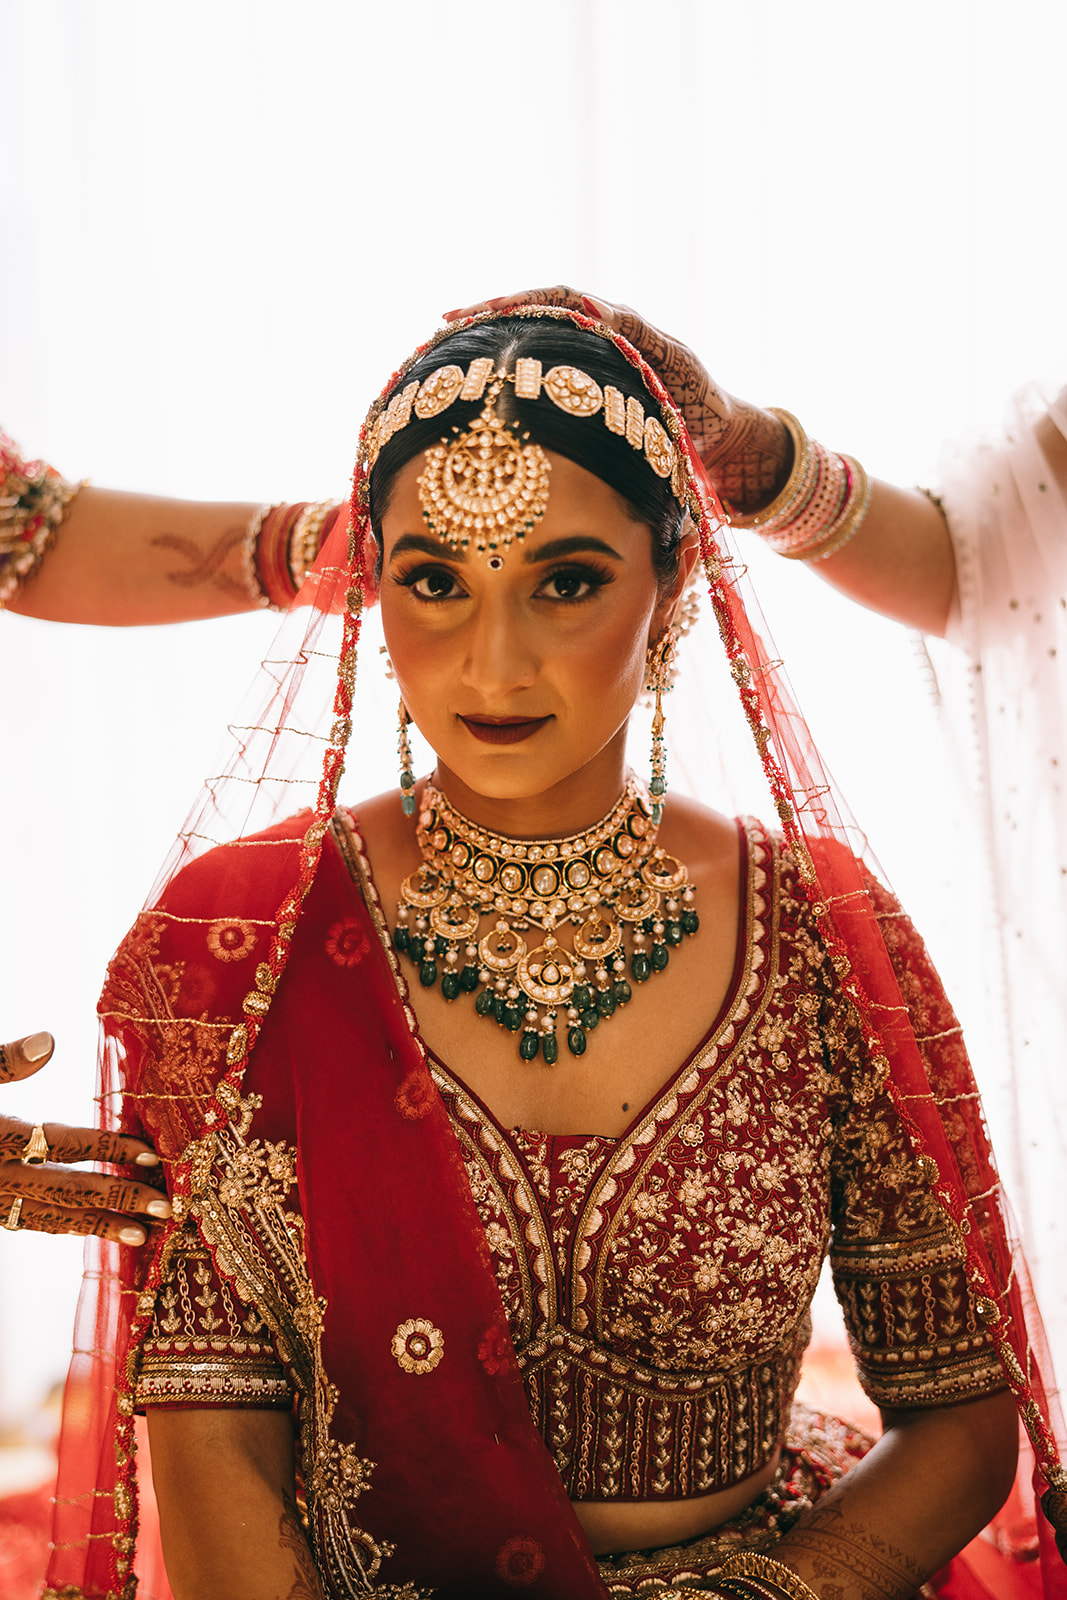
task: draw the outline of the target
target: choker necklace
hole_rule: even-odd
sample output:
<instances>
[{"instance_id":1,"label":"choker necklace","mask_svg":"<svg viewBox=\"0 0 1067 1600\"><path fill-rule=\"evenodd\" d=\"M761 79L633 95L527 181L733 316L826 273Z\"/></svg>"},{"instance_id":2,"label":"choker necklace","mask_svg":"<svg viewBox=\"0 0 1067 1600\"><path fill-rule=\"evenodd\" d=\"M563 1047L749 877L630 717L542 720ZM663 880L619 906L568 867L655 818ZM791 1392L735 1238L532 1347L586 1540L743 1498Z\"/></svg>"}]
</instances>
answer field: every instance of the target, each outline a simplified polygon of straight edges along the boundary
<instances>
[{"instance_id":1,"label":"choker necklace","mask_svg":"<svg viewBox=\"0 0 1067 1600\"><path fill-rule=\"evenodd\" d=\"M588 1034L633 997L626 969L639 984L668 966L671 948L699 930L686 866L657 846L650 802L632 775L608 817L581 833L564 839L516 840L483 829L459 814L431 783L425 787L416 832L424 863L402 882L394 945L416 965L420 983L429 989L439 981L446 1001L474 993L476 1013L519 1035L519 1057L530 1062L540 1053L550 1066L558 1060L557 1015L566 1007L566 1041L572 1056L584 1054ZM570 924L570 949L558 937Z\"/></svg>"}]
</instances>

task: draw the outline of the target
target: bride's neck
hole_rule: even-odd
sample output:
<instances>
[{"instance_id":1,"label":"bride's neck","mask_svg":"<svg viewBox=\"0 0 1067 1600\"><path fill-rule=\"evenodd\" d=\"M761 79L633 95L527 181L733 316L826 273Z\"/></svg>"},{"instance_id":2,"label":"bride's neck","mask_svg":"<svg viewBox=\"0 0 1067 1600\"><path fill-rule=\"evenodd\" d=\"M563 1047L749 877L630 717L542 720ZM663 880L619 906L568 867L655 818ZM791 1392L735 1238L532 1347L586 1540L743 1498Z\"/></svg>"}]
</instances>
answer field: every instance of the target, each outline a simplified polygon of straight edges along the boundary
<instances>
[{"instance_id":1,"label":"bride's neck","mask_svg":"<svg viewBox=\"0 0 1067 1600\"><path fill-rule=\"evenodd\" d=\"M623 756L609 761L592 763L542 792L530 795L484 795L472 789L445 765L439 763L431 779L458 812L482 828L512 838L563 838L585 831L610 813L623 791L629 770Z\"/></svg>"}]
</instances>

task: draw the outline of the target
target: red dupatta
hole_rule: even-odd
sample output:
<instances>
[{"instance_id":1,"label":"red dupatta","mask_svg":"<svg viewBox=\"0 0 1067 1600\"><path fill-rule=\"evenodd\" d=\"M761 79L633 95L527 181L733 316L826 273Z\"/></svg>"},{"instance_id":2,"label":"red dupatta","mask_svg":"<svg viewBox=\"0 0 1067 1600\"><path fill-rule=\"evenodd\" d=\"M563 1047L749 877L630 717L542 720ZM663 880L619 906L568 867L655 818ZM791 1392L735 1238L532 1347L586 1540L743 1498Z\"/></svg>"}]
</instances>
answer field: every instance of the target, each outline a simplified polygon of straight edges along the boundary
<instances>
[{"instance_id":1,"label":"red dupatta","mask_svg":"<svg viewBox=\"0 0 1067 1600\"><path fill-rule=\"evenodd\" d=\"M505 1594L517 1585L560 1600L606 1593L546 1451L533 1430L457 1150L373 930L352 921L351 938L369 941L360 976L371 1002L346 1021L317 996L331 1027L315 1031L315 1076L292 1071L309 1034L304 951L336 907L337 858L323 847L350 731L366 530L367 429L363 431L347 553L339 522L285 626L252 714L234 726L235 748L179 841L160 892L123 947L104 998L103 1106L115 1121L124 1084L127 1123L142 1114L168 1160L177 1214L149 1263L124 1280L104 1245L82 1309L63 1443L52 1594L129 1595L136 1512L131 1392L138 1349L177 1222L194 1215L222 1270L253 1299L270 1286L255 1277L255 1242L267 1225L241 1184L269 1144L285 1143L277 1108L288 1105L296 1129L312 1294L303 1300L301 1346L319 1350L319 1367L302 1371L303 1407L315 1401L325 1431L302 1428L316 1451L304 1464L317 1552L333 1594L395 1593L405 1581L463 1594ZM1039 1367L1043 1353L1019 1258L1010 1243L973 1081L961 1052L953 1080L933 1092L855 855L863 840L836 797L779 666L740 595L741 566L722 544L719 511L675 411L654 373L627 343L582 314L537 306L517 314L562 317L615 343L640 374L679 450L722 643L784 833L794 849L832 956L962 1249L979 1312L991 1327L1034 1449L1036 1487L1062 1528L1067 1489ZM252 942L210 994L187 992L191 945L208 934ZM1067 1593L1046 1528L1046 1595ZM273 1217L284 1215L284 1153L277 1154ZM277 827L304 785L309 812ZM342 1112L348 1083L358 1082L360 1102ZM402 371L370 414L372 424Z\"/></svg>"}]
</instances>

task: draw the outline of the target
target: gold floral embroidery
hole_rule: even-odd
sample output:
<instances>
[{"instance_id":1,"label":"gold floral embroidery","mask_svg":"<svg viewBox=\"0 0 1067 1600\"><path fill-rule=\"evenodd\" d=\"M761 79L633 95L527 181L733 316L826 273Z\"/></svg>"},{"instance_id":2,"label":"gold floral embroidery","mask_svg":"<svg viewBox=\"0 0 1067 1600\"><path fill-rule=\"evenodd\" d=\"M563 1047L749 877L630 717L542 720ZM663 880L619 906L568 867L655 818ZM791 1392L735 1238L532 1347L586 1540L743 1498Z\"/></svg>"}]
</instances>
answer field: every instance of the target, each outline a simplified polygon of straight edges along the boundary
<instances>
[{"instance_id":1,"label":"gold floral embroidery","mask_svg":"<svg viewBox=\"0 0 1067 1600\"><path fill-rule=\"evenodd\" d=\"M208 947L218 960L226 962L242 961L248 957L255 947L257 935L254 926L249 922L237 919L227 919L214 922L208 929L206 936Z\"/></svg>"},{"instance_id":2,"label":"gold floral embroidery","mask_svg":"<svg viewBox=\"0 0 1067 1600\"><path fill-rule=\"evenodd\" d=\"M416 1375L424 1375L433 1372L444 1358L444 1334L426 1318L408 1319L398 1327L391 1343L392 1354L403 1371Z\"/></svg>"}]
</instances>

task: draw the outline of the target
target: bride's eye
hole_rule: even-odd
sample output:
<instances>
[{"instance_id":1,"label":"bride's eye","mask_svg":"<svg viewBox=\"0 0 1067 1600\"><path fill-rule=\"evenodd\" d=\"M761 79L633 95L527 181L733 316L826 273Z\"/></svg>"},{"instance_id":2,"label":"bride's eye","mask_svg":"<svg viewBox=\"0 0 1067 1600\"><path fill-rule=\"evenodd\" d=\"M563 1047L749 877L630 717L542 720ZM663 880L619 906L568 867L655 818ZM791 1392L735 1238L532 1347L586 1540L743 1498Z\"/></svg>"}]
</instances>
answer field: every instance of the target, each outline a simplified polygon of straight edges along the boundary
<instances>
[{"instance_id":1,"label":"bride's eye","mask_svg":"<svg viewBox=\"0 0 1067 1600\"><path fill-rule=\"evenodd\" d=\"M612 580L609 574L592 567L567 566L550 573L543 582L539 591L543 597L551 600L576 602L586 599Z\"/></svg>"},{"instance_id":2,"label":"bride's eye","mask_svg":"<svg viewBox=\"0 0 1067 1600\"><path fill-rule=\"evenodd\" d=\"M417 568L399 577L396 581L408 589L421 600L435 601L453 598L462 592L453 573L446 568L435 566Z\"/></svg>"}]
</instances>

